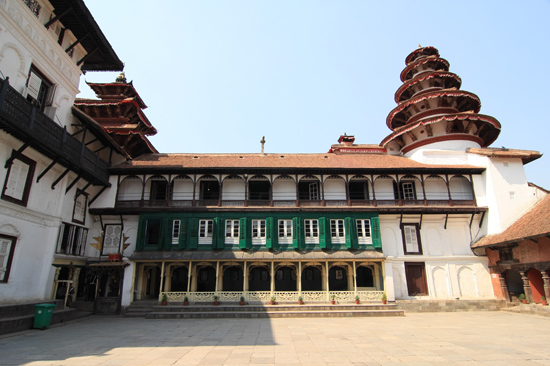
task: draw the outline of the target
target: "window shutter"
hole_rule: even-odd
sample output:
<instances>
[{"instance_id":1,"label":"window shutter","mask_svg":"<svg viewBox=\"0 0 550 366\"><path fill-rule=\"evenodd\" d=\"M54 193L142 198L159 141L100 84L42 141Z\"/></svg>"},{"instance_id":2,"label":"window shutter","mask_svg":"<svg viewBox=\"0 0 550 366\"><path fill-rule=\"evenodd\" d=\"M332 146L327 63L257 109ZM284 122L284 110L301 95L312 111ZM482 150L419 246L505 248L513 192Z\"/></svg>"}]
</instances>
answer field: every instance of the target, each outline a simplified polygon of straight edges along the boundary
<instances>
[{"instance_id":1,"label":"window shutter","mask_svg":"<svg viewBox=\"0 0 550 366\"><path fill-rule=\"evenodd\" d=\"M34 100L38 99L38 97L42 81L40 77L31 71L29 77L27 85L27 95L31 96Z\"/></svg>"},{"instance_id":2,"label":"window shutter","mask_svg":"<svg viewBox=\"0 0 550 366\"><path fill-rule=\"evenodd\" d=\"M303 236L302 225L302 220L299 218L295 217L291 220L293 220L293 248L296 249L302 249L304 240Z\"/></svg>"},{"instance_id":3,"label":"window shutter","mask_svg":"<svg viewBox=\"0 0 550 366\"><path fill-rule=\"evenodd\" d=\"M188 239L188 220L183 219L180 223L180 232L178 249L184 249L186 246Z\"/></svg>"},{"instance_id":4,"label":"window shutter","mask_svg":"<svg viewBox=\"0 0 550 366\"><path fill-rule=\"evenodd\" d=\"M213 237L213 248L218 249L224 249L225 247L225 219L221 218L215 218L214 221L214 231L213 235L215 238L215 243Z\"/></svg>"},{"instance_id":5,"label":"window shutter","mask_svg":"<svg viewBox=\"0 0 550 366\"><path fill-rule=\"evenodd\" d=\"M381 238L379 219L379 217L372 217L370 220L371 228L371 232L373 247L376 249L382 249Z\"/></svg>"},{"instance_id":6,"label":"window shutter","mask_svg":"<svg viewBox=\"0 0 550 366\"><path fill-rule=\"evenodd\" d=\"M318 219L319 231L319 245L321 249L330 249L331 245L331 243L330 222L326 218L322 217ZM327 235L327 226L328 228L329 233Z\"/></svg>"},{"instance_id":7,"label":"window shutter","mask_svg":"<svg viewBox=\"0 0 550 366\"><path fill-rule=\"evenodd\" d=\"M170 250L172 245L171 242L172 237L171 233L172 227L172 220L168 219L165 219L161 221L161 227L159 243L159 249L164 250ZM163 229L166 230L166 234L162 232Z\"/></svg>"},{"instance_id":8,"label":"window shutter","mask_svg":"<svg viewBox=\"0 0 550 366\"><path fill-rule=\"evenodd\" d=\"M278 238L277 229L277 225L274 225L274 218L269 216L266 220L266 248L271 249L278 249L278 243L277 236Z\"/></svg>"},{"instance_id":9,"label":"window shutter","mask_svg":"<svg viewBox=\"0 0 550 366\"><path fill-rule=\"evenodd\" d=\"M14 159L10 167L9 174L5 189L4 194L10 197L14 198L18 200L23 200L27 178L29 173L30 168L29 165L25 163L18 159Z\"/></svg>"},{"instance_id":10,"label":"window shutter","mask_svg":"<svg viewBox=\"0 0 550 366\"><path fill-rule=\"evenodd\" d=\"M250 249L251 247L251 233L247 232L249 231L249 225L247 225L248 222L247 218L240 218L239 221L239 248L242 249Z\"/></svg>"},{"instance_id":11,"label":"window shutter","mask_svg":"<svg viewBox=\"0 0 550 366\"><path fill-rule=\"evenodd\" d=\"M346 248L351 249L353 249L358 247L358 240L357 233L356 220L352 218L348 217L346 218L345 219L345 234Z\"/></svg>"},{"instance_id":12,"label":"window shutter","mask_svg":"<svg viewBox=\"0 0 550 366\"><path fill-rule=\"evenodd\" d=\"M191 218L193 219L189 219L188 223L187 238L187 248L190 249L197 249L198 247L198 232L199 220L195 218Z\"/></svg>"}]
</instances>

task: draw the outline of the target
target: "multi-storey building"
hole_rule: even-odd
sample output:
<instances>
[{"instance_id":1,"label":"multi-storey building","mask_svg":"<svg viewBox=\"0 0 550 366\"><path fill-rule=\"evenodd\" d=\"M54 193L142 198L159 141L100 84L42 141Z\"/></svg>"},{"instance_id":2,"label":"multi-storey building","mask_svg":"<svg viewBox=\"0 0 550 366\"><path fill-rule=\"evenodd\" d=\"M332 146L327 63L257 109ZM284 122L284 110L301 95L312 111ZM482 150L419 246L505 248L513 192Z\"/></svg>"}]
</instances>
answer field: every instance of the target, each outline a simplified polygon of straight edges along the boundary
<instances>
[{"instance_id":1,"label":"multi-storey building","mask_svg":"<svg viewBox=\"0 0 550 366\"><path fill-rule=\"evenodd\" d=\"M52 1L16 0L0 2L0 152L2 189L0 203L0 302L4 303L40 300L66 296L71 281L77 281L79 271L87 265L86 251L92 219L87 210L88 205L111 186L108 165L126 160L132 155L121 146L93 120L73 108L81 72L122 70L123 66L82 1Z\"/></svg>"},{"instance_id":2,"label":"multi-storey building","mask_svg":"<svg viewBox=\"0 0 550 366\"><path fill-rule=\"evenodd\" d=\"M127 266L122 300L125 305L136 299L157 298L165 293L169 300L211 301L215 295L226 301L238 301L241 296L250 301L286 300L325 301L334 297L341 301L351 301L357 296L365 300L378 300L385 291L390 300L426 296L430 298L494 298L487 258L472 253L471 244L486 233L499 232L513 221L518 212L524 211L543 196L544 192L528 185L523 172L523 165L541 156L538 152L488 148L500 132L500 123L492 117L479 114L480 100L474 94L460 90L460 77L448 71L449 63L431 46L413 51L406 59L406 66L401 75L403 82L395 97L398 106L388 115L387 124L393 132L378 145L354 145L354 137L343 135L327 154L146 154L111 167L110 174L117 179L112 189L91 205L91 214L105 220L121 221L117 229L125 232L130 245L123 253ZM97 236L106 228L96 228Z\"/></svg>"},{"instance_id":3,"label":"multi-storey building","mask_svg":"<svg viewBox=\"0 0 550 366\"><path fill-rule=\"evenodd\" d=\"M81 71L122 70L122 65L82 1L40 1L18 0L0 3L0 72L0 157L4 163L0 173L3 188L0 203L0 302L18 302L68 297L93 302L97 312L116 312L136 300L166 296L171 300L211 301L216 296L225 301L267 302L273 296L279 301L325 302L334 297L340 301L379 300L385 291L389 300L431 298L494 298L493 279L485 256L476 255L470 246L487 234L499 234L548 193L526 182L523 165L542 156L535 151L489 148L502 127L495 118L479 114L480 102L476 95L460 90L461 81L434 47L419 48L409 55L401 75L403 83L394 96L398 106L388 114L387 125L393 132L378 145L355 144L355 137L344 135L324 154L159 154L146 138L157 132L142 111L146 107L133 85L121 74L114 83L89 84L100 99L75 99Z\"/></svg>"}]
</instances>

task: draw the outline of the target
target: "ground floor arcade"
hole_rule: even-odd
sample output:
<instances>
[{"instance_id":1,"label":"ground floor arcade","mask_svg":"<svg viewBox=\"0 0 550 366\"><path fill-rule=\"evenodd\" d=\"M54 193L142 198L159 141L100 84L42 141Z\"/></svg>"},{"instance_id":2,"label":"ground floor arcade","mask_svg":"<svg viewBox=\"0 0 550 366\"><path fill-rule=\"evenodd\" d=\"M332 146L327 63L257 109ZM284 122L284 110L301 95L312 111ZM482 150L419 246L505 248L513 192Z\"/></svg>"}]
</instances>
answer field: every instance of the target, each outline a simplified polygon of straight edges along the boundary
<instances>
[{"instance_id":1,"label":"ground floor arcade","mask_svg":"<svg viewBox=\"0 0 550 366\"><path fill-rule=\"evenodd\" d=\"M182 302L187 297L190 302L211 302L215 297L222 301L239 301L242 296L248 302L269 302L273 297L278 301L297 301L300 297L309 302L326 302L333 299L342 302L353 301L358 297L364 301L379 301L385 289L383 255L377 252L349 253L340 253L310 252L306 254L292 253L273 254L269 253L231 253L219 253L217 259L215 253L209 254L193 252L188 259L171 258L162 260L138 258L145 255L154 256L149 253L134 253L134 300L168 297L168 301ZM220 254L228 258L219 258Z\"/></svg>"}]
</instances>

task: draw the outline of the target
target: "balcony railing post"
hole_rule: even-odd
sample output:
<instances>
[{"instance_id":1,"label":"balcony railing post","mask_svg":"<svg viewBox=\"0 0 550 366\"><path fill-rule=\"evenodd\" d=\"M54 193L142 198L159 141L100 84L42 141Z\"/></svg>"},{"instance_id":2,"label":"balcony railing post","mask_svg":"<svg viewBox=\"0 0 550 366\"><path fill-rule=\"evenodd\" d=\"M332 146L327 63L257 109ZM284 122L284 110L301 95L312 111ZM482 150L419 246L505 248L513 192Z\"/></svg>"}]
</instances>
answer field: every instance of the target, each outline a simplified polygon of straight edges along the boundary
<instances>
[{"instance_id":1,"label":"balcony railing post","mask_svg":"<svg viewBox=\"0 0 550 366\"><path fill-rule=\"evenodd\" d=\"M33 130L34 123L36 115L36 105L33 103L29 120L29 130Z\"/></svg>"},{"instance_id":2,"label":"balcony railing post","mask_svg":"<svg viewBox=\"0 0 550 366\"><path fill-rule=\"evenodd\" d=\"M0 91L0 108L1 108L5 99L9 85L9 77L6 77L3 83L2 87Z\"/></svg>"},{"instance_id":3,"label":"balcony railing post","mask_svg":"<svg viewBox=\"0 0 550 366\"><path fill-rule=\"evenodd\" d=\"M62 138L61 141L61 145L60 147L61 151L64 151L64 148L66 143L67 135L67 130L65 125L63 128Z\"/></svg>"}]
</instances>

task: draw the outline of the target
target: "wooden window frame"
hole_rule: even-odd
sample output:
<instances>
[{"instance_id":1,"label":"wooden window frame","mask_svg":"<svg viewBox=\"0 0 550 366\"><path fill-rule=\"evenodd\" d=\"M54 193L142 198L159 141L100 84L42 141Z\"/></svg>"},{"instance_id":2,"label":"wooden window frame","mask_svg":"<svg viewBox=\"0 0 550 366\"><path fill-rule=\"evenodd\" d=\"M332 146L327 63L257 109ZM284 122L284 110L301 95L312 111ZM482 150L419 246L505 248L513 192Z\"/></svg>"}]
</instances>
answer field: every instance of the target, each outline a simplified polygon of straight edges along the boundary
<instances>
[{"instance_id":1,"label":"wooden window frame","mask_svg":"<svg viewBox=\"0 0 550 366\"><path fill-rule=\"evenodd\" d=\"M226 219L225 222L225 237L224 242L227 244L237 244L239 243L240 233L240 220L238 219Z\"/></svg>"},{"instance_id":2,"label":"wooden window frame","mask_svg":"<svg viewBox=\"0 0 550 366\"><path fill-rule=\"evenodd\" d=\"M251 231L252 245L265 245L267 236L267 219L253 219L251 223Z\"/></svg>"},{"instance_id":3,"label":"wooden window frame","mask_svg":"<svg viewBox=\"0 0 550 366\"><path fill-rule=\"evenodd\" d=\"M14 160L9 166L2 192L1 199L26 207L27 205L33 178L36 165L35 161L23 155L18 155ZM23 193L21 199L5 194L8 188L8 184L10 181L10 177L12 177L12 169L16 160L28 166L28 169L24 187L23 188ZM14 152L11 154L15 154L15 150Z\"/></svg>"},{"instance_id":4,"label":"wooden window frame","mask_svg":"<svg viewBox=\"0 0 550 366\"><path fill-rule=\"evenodd\" d=\"M372 238L372 233L371 220L369 219L357 219L356 222L357 236L358 240L358 244L371 244L373 243ZM366 234L367 229L368 231L368 235L363 235Z\"/></svg>"},{"instance_id":5,"label":"wooden window frame","mask_svg":"<svg viewBox=\"0 0 550 366\"><path fill-rule=\"evenodd\" d=\"M277 230L278 240L279 244L292 244L294 236L293 220L291 219L279 219L278 222L277 226Z\"/></svg>"},{"instance_id":6,"label":"wooden window frame","mask_svg":"<svg viewBox=\"0 0 550 366\"><path fill-rule=\"evenodd\" d=\"M304 222L304 231L305 243L308 244L318 244L320 236L319 235L319 220L317 219L305 219Z\"/></svg>"},{"instance_id":7,"label":"wooden window frame","mask_svg":"<svg viewBox=\"0 0 550 366\"><path fill-rule=\"evenodd\" d=\"M172 221L171 243L173 245L178 245L181 231L181 220L177 219Z\"/></svg>"},{"instance_id":8,"label":"wooden window frame","mask_svg":"<svg viewBox=\"0 0 550 366\"><path fill-rule=\"evenodd\" d=\"M402 238L403 244L404 254L409 255L421 255L423 254L420 234L420 228L419 224L415 223L403 223L405 224L401 224L401 228ZM405 229L407 227L414 227L414 228L416 235L417 245L418 247L418 251L414 252L410 251L407 250L407 245Z\"/></svg>"},{"instance_id":9,"label":"wooden window frame","mask_svg":"<svg viewBox=\"0 0 550 366\"><path fill-rule=\"evenodd\" d=\"M73 208L72 218L72 222L84 225L86 218L87 208L88 198L88 194L81 190L77 189L76 195L75 196L75 200ZM83 212L82 216L82 220L81 221L79 217L75 217L75 214L77 214L77 206L78 200L82 198L85 201L81 203Z\"/></svg>"},{"instance_id":10,"label":"wooden window frame","mask_svg":"<svg viewBox=\"0 0 550 366\"><path fill-rule=\"evenodd\" d=\"M6 255L3 255L3 261L5 261L5 268L4 272L0 276L0 283L7 283L9 279L10 272L16 246L17 242L17 237L1 234L0 235L0 251L2 251L2 241L8 241L10 242L9 246L6 250Z\"/></svg>"},{"instance_id":11,"label":"wooden window frame","mask_svg":"<svg viewBox=\"0 0 550 366\"><path fill-rule=\"evenodd\" d=\"M343 219L330 219L330 227L331 243L336 244L345 244L346 242L346 237L345 220Z\"/></svg>"},{"instance_id":12,"label":"wooden window frame","mask_svg":"<svg viewBox=\"0 0 550 366\"><path fill-rule=\"evenodd\" d=\"M201 245L211 245L213 242L214 232L213 234L214 228L214 220L212 219L200 219L199 221L198 240L198 244Z\"/></svg>"}]
</instances>

